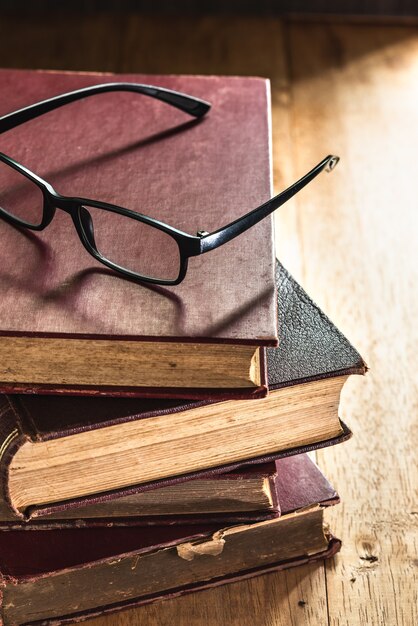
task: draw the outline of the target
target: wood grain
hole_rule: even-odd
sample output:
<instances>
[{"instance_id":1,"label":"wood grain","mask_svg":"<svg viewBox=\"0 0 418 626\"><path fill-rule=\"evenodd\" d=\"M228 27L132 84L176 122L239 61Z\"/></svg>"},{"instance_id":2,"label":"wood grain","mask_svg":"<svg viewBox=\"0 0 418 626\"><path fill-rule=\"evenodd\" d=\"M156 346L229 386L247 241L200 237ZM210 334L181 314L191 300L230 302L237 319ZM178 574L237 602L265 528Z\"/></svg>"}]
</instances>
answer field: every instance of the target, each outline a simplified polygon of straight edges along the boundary
<instances>
[{"instance_id":1,"label":"wood grain","mask_svg":"<svg viewBox=\"0 0 418 626\"><path fill-rule=\"evenodd\" d=\"M416 316L418 312L418 231L414 152L418 141L418 32L407 28L375 28L294 24L289 31L291 90L292 97L291 116L292 158L301 171L321 154L336 151L343 159L331 178L325 177L295 201L294 206L285 210L299 213L298 237L302 252L302 272L297 264L290 268L317 301L360 350L371 368L366 380L352 379L344 391L342 413L356 433L350 444L319 453L320 464L340 492L343 506L330 512L331 524L343 541L344 552L326 567L329 624L341 626L357 624L411 625L418 623L417 516L417 434L418 370ZM291 265L291 259L284 259L285 266Z\"/></svg>"},{"instance_id":2,"label":"wood grain","mask_svg":"<svg viewBox=\"0 0 418 626\"><path fill-rule=\"evenodd\" d=\"M272 79L275 182L282 188L328 152L338 152L343 160L330 177L324 176L280 211L277 220L277 242L280 259L361 351L372 369L366 379L350 380L344 394L342 412L356 433L349 444L321 452L318 460L343 497L343 504L331 512L332 526L344 540L343 553L326 567L315 565L268 576L92 621L92 626L171 625L204 626L221 624L267 626L346 626L414 626L418 621L416 418L418 405L417 240L416 162L418 94L418 43L417 28L282 22L278 19L221 17L185 18L125 16L110 23L100 15L78 26L80 36L74 48L62 43L63 27L57 19L28 33L33 45L30 55L16 38L17 22L1 22L0 61L3 65L168 73L184 72L264 75ZM32 26L21 24L23 36Z\"/></svg>"},{"instance_id":3,"label":"wood grain","mask_svg":"<svg viewBox=\"0 0 418 626\"><path fill-rule=\"evenodd\" d=\"M1 13L0 18L0 49L1 67L72 70L114 72L119 70L119 55L121 37L125 24L118 16L110 13L96 14L80 14L68 12L64 15L52 11L47 14L35 12L22 11L11 14Z\"/></svg>"}]
</instances>

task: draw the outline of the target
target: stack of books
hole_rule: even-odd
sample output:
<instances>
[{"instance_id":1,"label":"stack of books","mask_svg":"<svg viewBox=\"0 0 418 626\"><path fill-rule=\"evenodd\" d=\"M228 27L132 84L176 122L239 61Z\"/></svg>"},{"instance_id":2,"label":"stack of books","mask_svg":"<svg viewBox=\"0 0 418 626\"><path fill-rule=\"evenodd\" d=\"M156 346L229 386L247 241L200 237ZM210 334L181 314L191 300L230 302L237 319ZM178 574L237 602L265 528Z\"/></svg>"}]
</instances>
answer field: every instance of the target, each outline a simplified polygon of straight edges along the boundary
<instances>
[{"instance_id":1,"label":"stack of books","mask_svg":"<svg viewBox=\"0 0 418 626\"><path fill-rule=\"evenodd\" d=\"M1 615L5 625L74 621L331 556L341 547L324 524L324 509L339 502L338 495L306 453L347 440L351 432L338 416L340 394L347 377L367 369L359 354L274 257L272 220L268 218L219 250L191 259L185 281L174 287L138 284L100 266L83 250L68 216L59 210L46 230L29 232L0 219L1 242L0 259L1 321L0 350L0 453L1 475L0 532ZM99 199L144 213L190 233L214 230L267 200L271 194L269 82L258 78L118 76L117 81L153 83L209 100L213 109L202 121L190 122L185 114L160 102L129 93L102 94L55 110L2 135L2 151L39 174L64 195ZM0 73L2 92L0 115L60 93L115 79L109 76L5 70ZM0 207L6 180L1 172ZM22 193L19 180L11 191Z\"/></svg>"}]
</instances>

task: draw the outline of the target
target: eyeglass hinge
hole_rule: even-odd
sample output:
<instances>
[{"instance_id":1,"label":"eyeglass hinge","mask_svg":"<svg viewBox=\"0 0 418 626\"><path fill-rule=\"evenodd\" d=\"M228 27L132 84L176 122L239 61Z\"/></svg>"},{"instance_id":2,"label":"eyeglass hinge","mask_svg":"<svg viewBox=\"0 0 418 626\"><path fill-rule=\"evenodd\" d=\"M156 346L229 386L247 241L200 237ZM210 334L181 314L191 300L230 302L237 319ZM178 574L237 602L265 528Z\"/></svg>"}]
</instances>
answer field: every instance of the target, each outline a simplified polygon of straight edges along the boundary
<instances>
[{"instance_id":1,"label":"eyeglass hinge","mask_svg":"<svg viewBox=\"0 0 418 626\"><path fill-rule=\"evenodd\" d=\"M199 230L198 232L197 230L196 236L200 238L204 237L210 234L208 232L204 230Z\"/></svg>"}]
</instances>

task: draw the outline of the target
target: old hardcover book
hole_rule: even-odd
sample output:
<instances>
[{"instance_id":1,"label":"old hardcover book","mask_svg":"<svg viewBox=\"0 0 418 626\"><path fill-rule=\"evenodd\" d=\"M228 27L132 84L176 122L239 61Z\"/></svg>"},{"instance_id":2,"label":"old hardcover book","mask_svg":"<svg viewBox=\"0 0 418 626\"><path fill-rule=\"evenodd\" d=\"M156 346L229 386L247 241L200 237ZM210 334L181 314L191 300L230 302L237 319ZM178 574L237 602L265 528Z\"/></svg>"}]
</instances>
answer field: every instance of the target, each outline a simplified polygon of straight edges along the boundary
<instances>
[{"instance_id":1,"label":"old hardcover book","mask_svg":"<svg viewBox=\"0 0 418 626\"><path fill-rule=\"evenodd\" d=\"M191 258L186 279L176 287L161 287L127 281L96 262L84 249L68 215L58 210L51 224L41 232L22 230L0 219L0 317L0 389L7 392L136 395L155 397L255 397L267 394L261 347L278 345L275 316L274 265L272 218L267 218L235 240L207 254ZM194 236L198 230L215 231L271 197L270 123L269 84L265 79L240 77L111 75L4 70L0 72L0 116L47 98L90 85L117 81L151 83L208 100L212 105L208 114L199 121L159 100L132 93L107 93L85 98L2 133L2 151L47 180L62 194L105 201L151 216ZM17 181L0 190L0 202L9 202L12 191L19 192L22 185Z\"/></svg>"},{"instance_id":2,"label":"old hardcover book","mask_svg":"<svg viewBox=\"0 0 418 626\"><path fill-rule=\"evenodd\" d=\"M305 474L312 476L310 481L299 480L300 462L297 466L291 458L283 470L281 483L277 483L277 497L281 504L282 516L278 519L242 525L224 526L209 524L198 526L154 526L138 529L133 527L20 531L0 532L0 564L2 595L1 616L3 625L66 623L108 613L201 589L331 556L340 548L340 542L331 536L323 521L324 506L330 504L329 495L333 490L309 459L304 456Z\"/></svg>"},{"instance_id":3,"label":"old hardcover book","mask_svg":"<svg viewBox=\"0 0 418 626\"><path fill-rule=\"evenodd\" d=\"M0 501L0 529L21 528L26 529L52 527L135 525L139 526L150 525L205 523L212 520L226 522L259 521L280 516L280 509L276 494L276 485L280 461L272 462L243 466L231 472L215 473L194 480L180 481L158 488L111 499L98 499L87 504L76 507L71 507L48 514L38 514L31 520L18 520L5 502Z\"/></svg>"},{"instance_id":4,"label":"old hardcover book","mask_svg":"<svg viewBox=\"0 0 418 626\"><path fill-rule=\"evenodd\" d=\"M230 471L243 464L263 462L341 441L349 436L349 430L339 421L338 410L341 389L349 374L363 374L366 366L358 353L279 263L277 263L278 323L282 334L280 347L268 350L268 375L270 391L268 397L258 400L238 400L216 403L167 400L41 396L5 396L1 419L1 467L3 498L17 517L32 517L83 504L99 497L112 498L215 472Z\"/></svg>"},{"instance_id":5,"label":"old hardcover book","mask_svg":"<svg viewBox=\"0 0 418 626\"><path fill-rule=\"evenodd\" d=\"M215 523L245 523L276 518L282 514L277 495L279 490L289 503L294 494L287 478L290 473L295 476L306 492L313 494L320 493L322 503L335 504L338 500L338 495L315 465L303 454L282 458L270 463L249 465L224 474L213 473L203 478L181 482L148 491L143 491L127 496L111 499L94 501L82 506L34 516L31 520L17 520L5 503L0 501L0 530L21 529L27 530L81 527L141 526L181 524L185 525Z\"/></svg>"}]
</instances>

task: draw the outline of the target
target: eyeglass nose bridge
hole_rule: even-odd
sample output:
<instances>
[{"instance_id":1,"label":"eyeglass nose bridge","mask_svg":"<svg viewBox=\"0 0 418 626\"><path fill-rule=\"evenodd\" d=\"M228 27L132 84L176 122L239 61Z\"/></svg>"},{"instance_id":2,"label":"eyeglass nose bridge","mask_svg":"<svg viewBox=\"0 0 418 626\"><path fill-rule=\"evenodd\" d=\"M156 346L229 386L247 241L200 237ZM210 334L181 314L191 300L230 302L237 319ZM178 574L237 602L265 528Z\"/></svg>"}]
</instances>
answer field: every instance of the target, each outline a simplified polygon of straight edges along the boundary
<instances>
[{"instance_id":1,"label":"eyeglass nose bridge","mask_svg":"<svg viewBox=\"0 0 418 626\"><path fill-rule=\"evenodd\" d=\"M80 204L79 200L69 197L62 196L58 193L51 189L45 199L47 219L49 223L52 219L57 208L65 212L70 215L80 239L85 248L91 253L93 252L97 254L97 248L94 235L94 228L91 216L87 208Z\"/></svg>"},{"instance_id":2,"label":"eyeglass nose bridge","mask_svg":"<svg viewBox=\"0 0 418 626\"><path fill-rule=\"evenodd\" d=\"M91 254L97 258L97 256L101 256L97 249L97 246L95 241L93 220L92 219L88 209L78 202L69 200L64 207L59 206L70 215L80 240L86 250Z\"/></svg>"},{"instance_id":3,"label":"eyeglass nose bridge","mask_svg":"<svg viewBox=\"0 0 418 626\"><path fill-rule=\"evenodd\" d=\"M50 193L50 198L51 202L54 206L54 208L58 208L73 216L77 211L79 205L80 204L73 199L69 197L62 196L55 191L52 193Z\"/></svg>"}]
</instances>

